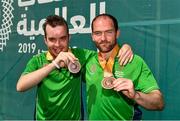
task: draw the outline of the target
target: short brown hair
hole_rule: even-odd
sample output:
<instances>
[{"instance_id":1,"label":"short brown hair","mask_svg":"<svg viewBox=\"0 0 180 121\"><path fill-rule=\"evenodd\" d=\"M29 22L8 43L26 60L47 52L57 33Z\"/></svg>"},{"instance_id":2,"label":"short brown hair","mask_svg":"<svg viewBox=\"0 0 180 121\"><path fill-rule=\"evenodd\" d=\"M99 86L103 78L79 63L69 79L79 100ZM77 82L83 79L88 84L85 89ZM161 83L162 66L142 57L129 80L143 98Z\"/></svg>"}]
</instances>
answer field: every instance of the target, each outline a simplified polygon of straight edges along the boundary
<instances>
[{"instance_id":1,"label":"short brown hair","mask_svg":"<svg viewBox=\"0 0 180 121\"><path fill-rule=\"evenodd\" d=\"M52 27L61 26L66 26L67 30L68 35L69 34L69 30L68 25L66 21L63 17L56 15L51 15L47 16L47 17L44 24L43 23L43 28L45 36L46 38L46 26L49 25Z\"/></svg>"}]
</instances>

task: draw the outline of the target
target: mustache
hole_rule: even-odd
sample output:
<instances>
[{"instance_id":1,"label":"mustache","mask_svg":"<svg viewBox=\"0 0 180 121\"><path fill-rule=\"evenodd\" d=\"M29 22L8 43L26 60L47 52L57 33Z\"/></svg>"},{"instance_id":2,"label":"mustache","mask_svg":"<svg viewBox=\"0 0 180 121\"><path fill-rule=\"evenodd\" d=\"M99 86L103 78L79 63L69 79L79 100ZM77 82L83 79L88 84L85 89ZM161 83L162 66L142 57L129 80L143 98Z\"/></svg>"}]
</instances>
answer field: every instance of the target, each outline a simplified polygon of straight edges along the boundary
<instances>
[{"instance_id":1,"label":"mustache","mask_svg":"<svg viewBox=\"0 0 180 121\"><path fill-rule=\"evenodd\" d=\"M111 43L107 41L103 41L103 42L98 43L101 44L106 44Z\"/></svg>"}]
</instances>

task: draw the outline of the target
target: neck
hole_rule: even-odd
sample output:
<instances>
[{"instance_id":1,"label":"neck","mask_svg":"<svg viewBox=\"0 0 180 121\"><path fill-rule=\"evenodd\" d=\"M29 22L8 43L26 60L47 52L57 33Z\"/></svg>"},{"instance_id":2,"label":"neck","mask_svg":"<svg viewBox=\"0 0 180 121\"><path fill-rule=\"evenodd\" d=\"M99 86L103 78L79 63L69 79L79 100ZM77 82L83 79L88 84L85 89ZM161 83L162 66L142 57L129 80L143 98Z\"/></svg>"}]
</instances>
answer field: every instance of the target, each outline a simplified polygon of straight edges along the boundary
<instances>
[{"instance_id":1,"label":"neck","mask_svg":"<svg viewBox=\"0 0 180 121\"><path fill-rule=\"evenodd\" d=\"M106 60L108 60L112 52L112 50L108 52L103 52L105 53L101 52L101 54L102 58Z\"/></svg>"},{"instance_id":2,"label":"neck","mask_svg":"<svg viewBox=\"0 0 180 121\"><path fill-rule=\"evenodd\" d=\"M118 52L119 50L119 46L116 44L113 48L113 49L107 52L100 52L100 54L103 60L107 60L112 56L114 58Z\"/></svg>"}]
</instances>

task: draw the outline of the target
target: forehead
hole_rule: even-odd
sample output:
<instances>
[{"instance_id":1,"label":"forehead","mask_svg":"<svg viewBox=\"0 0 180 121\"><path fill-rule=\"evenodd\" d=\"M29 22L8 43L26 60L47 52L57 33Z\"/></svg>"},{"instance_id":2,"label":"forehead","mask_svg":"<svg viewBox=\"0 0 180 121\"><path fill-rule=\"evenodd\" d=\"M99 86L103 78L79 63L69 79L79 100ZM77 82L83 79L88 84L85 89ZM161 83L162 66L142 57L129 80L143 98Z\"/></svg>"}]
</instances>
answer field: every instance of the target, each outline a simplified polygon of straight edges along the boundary
<instances>
[{"instance_id":1,"label":"forehead","mask_svg":"<svg viewBox=\"0 0 180 121\"><path fill-rule=\"evenodd\" d=\"M58 29L56 28L61 29L63 29L65 32L67 29L68 28L64 25L50 26L52 25L47 24L46 28L46 32L48 30Z\"/></svg>"},{"instance_id":2,"label":"forehead","mask_svg":"<svg viewBox=\"0 0 180 121\"><path fill-rule=\"evenodd\" d=\"M103 29L107 28L112 29L114 28L114 24L111 18L110 18L106 16L101 16L99 17L94 21L93 26L94 30L99 29Z\"/></svg>"},{"instance_id":3,"label":"forehead","mask_svg":"<svg viewBox=\"0 0 180 121\"><path fill-rule=\"evenodd\" d=\"M49 25L47 25L46 28L46 33L49 34L53 35L56 34L67 34L67 27L64 25L60 25L53 27Z\"/></svg>"}]
</instances>

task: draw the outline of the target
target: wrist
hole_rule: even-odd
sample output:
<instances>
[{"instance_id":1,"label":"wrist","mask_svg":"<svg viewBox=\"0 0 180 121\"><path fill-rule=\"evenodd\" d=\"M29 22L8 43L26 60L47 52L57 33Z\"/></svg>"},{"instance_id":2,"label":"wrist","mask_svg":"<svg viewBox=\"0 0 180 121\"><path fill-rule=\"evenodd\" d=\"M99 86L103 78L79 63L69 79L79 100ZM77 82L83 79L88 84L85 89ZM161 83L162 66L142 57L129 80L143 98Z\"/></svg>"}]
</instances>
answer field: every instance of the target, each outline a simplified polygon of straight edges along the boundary
<instances>
[{"instance_id":1,"label":"wrist","mask_svg":"<svg viewBox=\"0 0 180 121\"><path fill-rule=\"evenodd\" d=\"M137 90L135 93L134 100L138 100L140 98L140 94Z\"/></svg>"},{"instance_id":2,"label":"wrist","mask_svg":"<svg viewBox=\"0 0 180 121\"><path fill-rule=\"evenodd\" d=\"M60 69L60 66L53 60L52 62L54 66L58 69Z\"/></svg>"}]
</instances>

